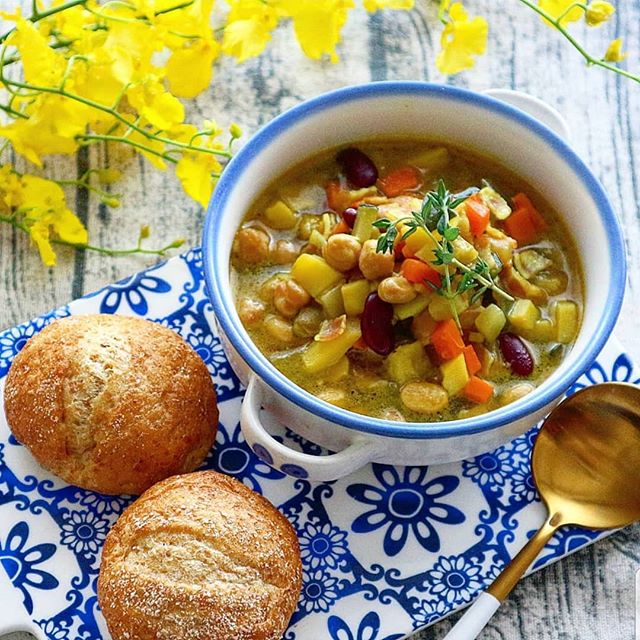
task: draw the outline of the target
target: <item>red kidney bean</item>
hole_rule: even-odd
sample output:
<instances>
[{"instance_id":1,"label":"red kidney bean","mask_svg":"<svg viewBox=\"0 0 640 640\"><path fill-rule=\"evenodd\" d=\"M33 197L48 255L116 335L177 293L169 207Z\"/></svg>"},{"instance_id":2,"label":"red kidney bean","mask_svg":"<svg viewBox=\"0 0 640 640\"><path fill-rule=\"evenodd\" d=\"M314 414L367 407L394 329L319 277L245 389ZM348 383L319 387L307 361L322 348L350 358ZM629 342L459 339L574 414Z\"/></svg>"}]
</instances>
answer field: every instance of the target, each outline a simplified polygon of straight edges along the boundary
<instances>
[{"instance_id":1,"label":"red kidney bean","mask_svg":"<svg viewBox=\"0 0 640 640\"><path fill-rule=\"evenodd\" d=\"M362 188L371 186L375 184L378 178L378 172L374 163L368 156L358 149L354 148L348 148L339 152L336 158L342 169L348 181L356 188Z\"/></svg>"},{"instance_id":2,"label":"red kidney bean","mask_svg":"<svg viewBox=\"0 0 640 640\"><path fill-rule=\"evenodd\" d=\"M357 215L357 211L354 207L349 207L342 212L342 218L347 225L352 229L355 223Z\"/></svg>"},{"instance_id":3,"label":"red kidney bean","mask_svg":"<svg viewBox=\"0 0 640 640\"><path fill-rule=\"evenodd\" d=\"M361 319L361 326L362 336L366 344L375 352L381 355L387 355L391 353L395 346L395 339L392 322L394 313L392 305L384 301L378 296L377 292L373 292L367 297Z\"/></svg>"},{"instance_id":4,"label":"red kidney bean","mask_svg":"<svg viewBox=\"0 0 640 640\"><path fill-rule=\"evenodd\" d=\"M498 339L501 352L505 360L508 364L514 374L522 376L528 376L533 372L534 366L534 360L529 350L523 340L518 336L512 333L502 333Z\"/></svg>"}]
</instances>

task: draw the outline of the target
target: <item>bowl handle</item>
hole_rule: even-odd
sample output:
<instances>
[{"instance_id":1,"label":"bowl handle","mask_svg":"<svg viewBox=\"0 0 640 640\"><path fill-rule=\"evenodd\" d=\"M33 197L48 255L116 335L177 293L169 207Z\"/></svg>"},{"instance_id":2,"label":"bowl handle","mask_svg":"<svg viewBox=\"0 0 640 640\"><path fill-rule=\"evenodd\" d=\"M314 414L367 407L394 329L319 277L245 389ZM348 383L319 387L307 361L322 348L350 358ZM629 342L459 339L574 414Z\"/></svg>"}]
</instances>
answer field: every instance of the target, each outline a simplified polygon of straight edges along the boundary
<instances>
[{"instance_id":1,"label":"bowl handle","mask_svg":"<svg viewBox=\"0 0 640 640\"><path fill-rule=\"evenodd\" d=\"M570 127L565 119L556 109L540 99L523 92L506 89L488 89L483 92L484 94L506 103L523 111L544 124L566 141L569 142L571 137Z\"/></svg>"},{"instance_id":2,"label":"bowl handle","mask_svg":"<svg viewBox=\"0 0 640 640\"><path fill-rule=\"evenodd\" d=\"M290 476L317 481L326 481L335 480L351 473L372 461L379 448L373 441L362 438L356 439L343 450L334 454L317 456L296 451L274 439L263 426L260 418L264 389L264 385L254 374L250 379L242 405L240 422L244 438L257 456L275 468Z\"/></svg>"}]
</instances>

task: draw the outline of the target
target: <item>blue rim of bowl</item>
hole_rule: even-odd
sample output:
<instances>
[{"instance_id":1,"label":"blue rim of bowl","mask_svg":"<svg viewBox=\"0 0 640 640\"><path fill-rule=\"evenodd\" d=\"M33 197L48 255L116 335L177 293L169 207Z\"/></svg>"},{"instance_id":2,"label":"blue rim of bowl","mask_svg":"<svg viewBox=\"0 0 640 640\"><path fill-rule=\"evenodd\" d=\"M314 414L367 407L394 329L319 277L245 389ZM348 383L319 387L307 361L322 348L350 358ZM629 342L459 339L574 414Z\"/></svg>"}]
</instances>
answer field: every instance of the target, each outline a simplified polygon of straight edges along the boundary
<instances>
[{"instance_id":1,"label":"blue rim of bowl","mask_svg":"<svg viewBox=\"0 0 640 640\"><path fill-rule=\"evenodd\" d=\"M600 183L573 150L549 128L522 111L498 100L463 89L429 83L384 81L341 88L306 101L286 111L261 128L236 155L224 170L208 207L203 234L203 256L206 285L218 323L239 354L254 372L270 387L300 407L326 420L360 432L398 438L427 439L461 436L487 431L514 421L539 410L563 394L592 364L611 334L621 307L626 279L626 263L623 237L619 222ZM610 251L610 278L607 305L592 339L571 367L540 393L534 392L518 402L477 417L440 422L417 423L386 421L341 409L320 400L288 379L273 366L251 341L242 336L226 305L226 301L233 306L229 283L221 275L228 265L229 256L216 251L218 217L216 213L224 210L229 195L241 179L248 162L270 144L280 133L308 116L345 103L389 95L428 96L472 104L506 117L526 127L545 141L569 166L581 180L596 204L604 224Z\"/></svg>"}]
</instances>

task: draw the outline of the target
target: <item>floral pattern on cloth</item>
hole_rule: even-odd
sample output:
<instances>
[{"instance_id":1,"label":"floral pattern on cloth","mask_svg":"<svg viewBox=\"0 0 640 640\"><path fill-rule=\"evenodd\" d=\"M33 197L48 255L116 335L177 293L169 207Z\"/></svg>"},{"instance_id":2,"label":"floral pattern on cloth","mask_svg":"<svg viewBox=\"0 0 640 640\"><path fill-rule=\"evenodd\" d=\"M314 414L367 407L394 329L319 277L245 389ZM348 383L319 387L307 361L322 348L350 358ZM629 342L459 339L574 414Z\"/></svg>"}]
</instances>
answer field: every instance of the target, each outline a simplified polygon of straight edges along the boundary
<instances>
[{"instance_id":1,"label":"floral pattern on cloth","mask_svg":"<svg viewBox=\"0 0 640 640\"><path fill-rule=\"evenodd\" d=\"M332 640L397 640L417 629L433 623L466 604L487 586L541 523L545 514L531 477L530 456L536 433L535 428L496 450L459 463L426 467L396 467L372 464L341 480L323 484L288 476L261 461L244 441L238 422L243 391L222 350L215 328L213 309L205 293L201 252L196 249L24 324L0 333L0 378L5 377L12 360L29 338L60 316L104 312L143 316L178 332L205 361L217 387L221 415L217 441L204 466L227 473L270 499L289 518L299 537L303 566L303 589L285 640L328 637ZM109 637L97 605L96 590L100 552L108 530L132 499L125 496L106 496L67 485L45 472L10 434L4 419L0 419L0 588L16 589L23 603L25 619L37 624L48 640L98 640ZM638 382L638 374L615 340L611 340L597 361L571 388L570 393L590 384L610 380ZM546 546L535 567L551 563L601 537L603 533L566 528ZM274 437L287 445L314 455L322 449L283 427Z\"/></svg>"}]
</instances>

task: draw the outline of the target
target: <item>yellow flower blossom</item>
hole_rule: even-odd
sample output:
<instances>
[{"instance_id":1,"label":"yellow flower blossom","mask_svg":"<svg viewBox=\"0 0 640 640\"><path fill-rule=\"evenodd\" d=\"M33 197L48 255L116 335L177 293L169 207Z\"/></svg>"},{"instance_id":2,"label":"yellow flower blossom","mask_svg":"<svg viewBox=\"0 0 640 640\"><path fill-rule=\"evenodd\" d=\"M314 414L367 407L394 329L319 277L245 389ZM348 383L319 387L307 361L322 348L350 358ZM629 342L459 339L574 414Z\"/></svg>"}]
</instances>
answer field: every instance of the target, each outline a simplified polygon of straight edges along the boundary
<instances>
[{"instance_id":1,"label":"yellow flower blossom","mask_svg":"<svg viewBox=\"0 0 640 640\"><path fill-rule=\"evenodd\" d=\"M597 26L609 20L611 16L615 13L615 7L611 4L603 0L595 0L588 4L585 14L585 20L589 26Z\"/></svg>"},{"instance_id":2,"label":"yellow flower blossom","mask_svg":"<svg viewBox=\"0 0 640 640\"><path fill-rule=\"evenodd\" d=\"M612 41L609 45L606 51L603 59L608 62L620 62L624 60L628 57L628 53L622 51L623 43L622 37Z\"/></svg>"},{"instance_id":3,"label":"yellow flower blossom","mask_svg":"<svg viewBox=\"0 0 640 640\"><path fill-rule=\"evenodd\" d=\"M193 98L210 86L212 75L213 63L220 53L220 46L214 39L199 39L189 46L174 51L167 62L166 69L166 77L172 93L183 98Z\"/></svg>"},{"instance_id":4,"label":"yellow flower blossom","mask_svg":"<svg viewBox=\"0 0 640 640\"><path fill-rule=\"evenodd\" d=\"M143 82L135 85L128 89L126 93L129 104L144 118L152 125L162 130L169 129L173 126L182 123L184 119L184 107L180 101L170 93L164 90L163 86L157 78L149 77Z\"/></svg>"},{"instance_id":5,"label":"yellow flower blossom","mask_svg":"<svg viewBox=\"0 0 640 640\"><path fill-rule=\"evenodd\" d=\"M580 7L576 6L570 9L575 4L575 0L539 0L538 3L539 7L550 15L553 19L563 18L559 21L563 26L571 22L577 21L581 19L584 10Z\"/></svg>"},{"instance_id":6,"label":"yellow flower blossom","mask_svg":"<svg viewBox=\"0 0 640 640\"><path fill-rule=\"evenodd\" d=\"M227 23L224 29L222 44L222 51L226 54L236 57L239 63L249 58L260 55L263 51L271 38L271 32L276 26L278 18L276 8L260 0L229 0L230 10Z\"/></svg>"},{"instance_id":7,"label":"yellow flower blossom","mask_svg":"<svg viewBox=\"0 0 640 640\"><path fill-rule=\"evenodd\" d=\"M374 12L382 9L405 10L411 10L414 6L414 0L364 0L363 4L365 9L370 12Z\"/></svg>"},{"instance_id":8,"label":"yellow flower blossom","mask_svg":"<svg viewBox=\"0 0 640 640\"><path fill-rule=\"evenodd\" d=\"M481 17L470 19L468 14L461 2L456 2L448 7L448 20L441 37L441 45L442 49L436 60L437 67L443 74L454 74L473 67L475 63L475 56L483 54L486 50L488 34L488 25L485 19Z\"/></svg>"},{"instance_id":9,"label":"yellow flower blossom","mask_svg":"<svg viewBox=\"0 0 640 640\"><path fill-rule=\"evenodd\" d=\"M341 32L348 14L348 10L354 7L354 0L326 0L319 2L312 0L281 0L281 6L284 12L292 18L295 33L302 49L309 58L320 59L324 55L328 55L333 63L339 59L336 51L336 47L341 37Z\"/></svg>"},{"instance_id":10,"label":"yellow flower blossom","mask_svg":"<svg viewBox=\"0 0 640 640\"><path fill-rule=\"evenodd\" d=\"M192 198L204 207L207 207L213 190L215 177L211 173L217 173L220 169L220 165L214 156L210 155L204 156L191 153L183 154L176 166L176 174L180 181L185 192Z\"/></svg>"}]
</instances>

